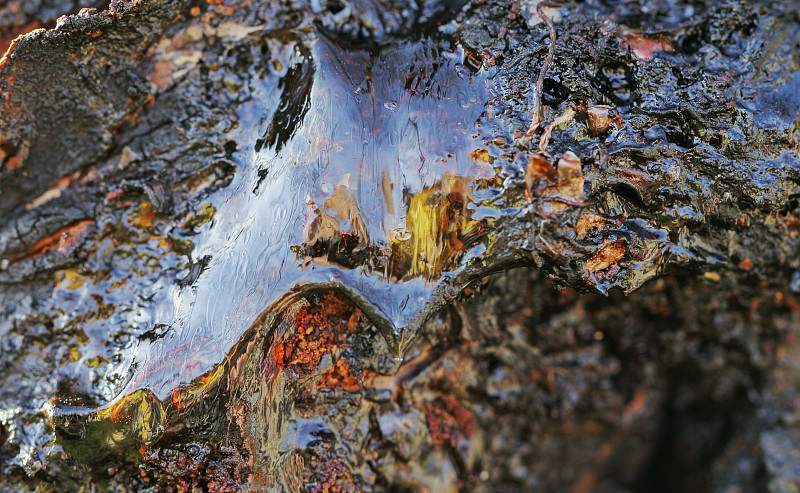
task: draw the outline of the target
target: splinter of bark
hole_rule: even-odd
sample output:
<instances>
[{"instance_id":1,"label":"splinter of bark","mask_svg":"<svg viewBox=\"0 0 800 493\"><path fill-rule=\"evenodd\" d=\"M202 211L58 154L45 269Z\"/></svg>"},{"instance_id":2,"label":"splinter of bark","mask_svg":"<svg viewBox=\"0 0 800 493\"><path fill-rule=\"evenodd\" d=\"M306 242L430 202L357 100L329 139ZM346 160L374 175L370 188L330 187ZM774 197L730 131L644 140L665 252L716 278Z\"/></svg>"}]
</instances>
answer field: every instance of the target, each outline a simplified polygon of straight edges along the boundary
<instances>
[{"instance_id":1,"label":"splinter of bark","mask_svg":"<svg viewBox=\"0 0 800 493\"><path fill-rule=\"evenodd\" d=\"M546 149L549 144L552 134L556 127L565 123L567 123L573 119L575 115L575 112L571 107L554 120L545 128L544 132L539 141L539 151L551 161L552 157Z\"/></svg>"},{"instance_id":2,"label":"splinter of bark","mask_svg":"<svg viewBox=\"0 0 800 493\"><path fill-rule=\"evenodd\" d=\"M556 40L556 32L554 24L550 18L544 12L542 7L548 7L557 8L562 6L558 2L542 1L537 4L536 9L538 15L548 25L549 31L550 43L548 49L548 54L540 70L534 90L534 107L532 120L528 130L525 135L528 137L532 136L539 128L543 120L543 110L541 100L543 89L543 82L545 75L554 55L554 48Z\"/></svg>"}]
</instances>

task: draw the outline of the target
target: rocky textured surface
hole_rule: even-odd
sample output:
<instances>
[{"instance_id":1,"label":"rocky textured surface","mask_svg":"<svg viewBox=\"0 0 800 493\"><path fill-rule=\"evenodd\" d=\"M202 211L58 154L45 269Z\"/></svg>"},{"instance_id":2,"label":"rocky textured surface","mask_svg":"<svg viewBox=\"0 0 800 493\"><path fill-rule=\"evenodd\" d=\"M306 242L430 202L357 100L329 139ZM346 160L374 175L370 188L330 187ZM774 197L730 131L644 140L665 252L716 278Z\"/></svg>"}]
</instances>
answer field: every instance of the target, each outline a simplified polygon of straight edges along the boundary
<instances>
[{"instance_id":1,"label":"rocky textured surface","mask_svg":"<svg viewBox=\"0 0 800 493\"><path fill-rule=\"evenodd\" d=\"M0 490L236 491L246 487L277 491L795 491L800 483L797 361L800 161L800 5L789 2L579 2L558 6L521 2L141 0L119 1L54 20L83 6L67 2L0 2L0 39L45 26L14 41L0 62L0 337Z\"/></svg>"}]
</instances>

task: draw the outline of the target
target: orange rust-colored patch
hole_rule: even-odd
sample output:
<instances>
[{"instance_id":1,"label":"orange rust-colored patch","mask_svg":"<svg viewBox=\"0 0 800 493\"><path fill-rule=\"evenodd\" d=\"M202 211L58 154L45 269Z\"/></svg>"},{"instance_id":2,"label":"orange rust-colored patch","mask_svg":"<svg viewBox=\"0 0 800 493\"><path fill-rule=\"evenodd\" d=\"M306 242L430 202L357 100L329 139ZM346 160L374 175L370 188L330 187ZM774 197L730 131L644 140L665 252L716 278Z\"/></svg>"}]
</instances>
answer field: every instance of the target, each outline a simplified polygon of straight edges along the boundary
<instances>
[{"instance_id":1,"label":"orange rust-colored patch","mask_svg":"<svg viewBox=\"0 0 800 493\"><path fill-rule=\"evenodd\" d=\"M474 419L472 413L456 399L450 395L443 395L442 399L450 413L456 418L456 422L460 431L467 437L471 436L473 429Z\"/></svg>"},{"instance_id":2,"label":"orange rust-colored patch","mask_svg":"<svg viewBox=\"0 0 800 493\"><path fill-rule=\"evenodd\" d=\"M183 402L181 398L181 396L177 388L173 390L172 400L174 405L178 410L182 410L185 408L185 404Z\"/></svg>"},{"instance_id":3,"label":"orange rust-colored patch","mask_svg":"<svg viewBox=\"0 0 800 493\"><path fill-rule=\"evenodd\" d=\"M329 390L341 390L354 393L362 390L362 386L357 376L352 373L350 367L344 359L338 359L334 364L333 368L324 374L319 384L320 387Z\"/></svg>"},{"instance_id":4,"label":"orange rust-colored patch","mask_svg":"<svg viewBox=\"0 0 800 493\"><path fill-rule=\"evenodd\" d=\"M605 269L623 259L626 249L626 247L623 241L617 241L605 240L603 245L598 253L587 261L585 265L585 270L591 273Z\"/></svg>"},{"instance_id":5,"label":"orange rust-colored patch","mask_svg":"<svg viewBox=\"0 0 800 493\"><path fill-rule=\"evenodd\" d=\"M27 253L10 259L11 264L29 259L46 253L56 249L62 253L66 253L76 245L79 239L83 237L91 226L96 222L90 219L83 219L59 230L52 234L38 241Z\"/></svg>"},{"instance_id":6,"label":"orange rust-colored patch","mask_svg":"<svg viewBox=\"0 0 800 493\"><path fill-rule=\"evenodd\" d=\"M432 438L435 447L439 448L446 446L455 447L459 437L463 435L468 438L471 434L473 429L473 416L464 406L453 397L445 395L441 399L442 405L431 405L426 408L426 419Z\"/></svg>"},{"instance_id":7,"label":"orange rust-colored patch","mask_svg":"<svg viewBox=\"0 0 800 493\"><path fill-rule=\"evenodd\" d=\"M737 227L745 227L749 226L750 222L749 217L746 215L741 215L737 217L735 222Z\"/></svg>"},{"instance_id":8,"label":"orange rust-colored patch","mask_svg":"<svg viewBox=\"0 0 800 493\"><path fill-rule=\"evenodd\" d=\"M329 292L322 295L319 303L301 308L295 318L295 331L282 342L283 350L282 364L284 368L291 368L299 378L315 372L323 356L330 353L332 349L345 343L347 336L351 334L358 325L362 312L343 296L334 292ZM273 358L278 357L277 351Z\"/></svg>"},{"instance_id":9,"label":"orange rust-colored patch","mask_svg":"<svg viewBox=\"0 0 800 493\"><path fill-rule=\"evenodd\" d=\"M447 444L454 448L458 440L457 427L454 417L442 409L437 407L428 407L426 415L426 419L435 447L440 448Z\"/></svg>"},{"instance_id":10,"label":"orange rust-colored patch","mask_svg":"<svg viewBox=\"0 0 800 493\"><path fill-rule=\"evenodd\" d=\"M589 121L589 130L591 135L595 137L604 133L610 129L612 125L618 127L621 125L622 121L621 117L617 113L615 116L613 107L604 105L590 106L586 110Z\"/></svg>"},{"instance_id":11,"label":"orange rust-colored patch","mask_svg":"<svg viewBox=\"0 0 800 493\"><path fill-rule=\"evenodd\" d=\"M609 221L604 217L594 213L585 213L579 217L575 229L576 234L578 238L584 238L590 234L594 230L599 230L609 225Z\"/></svg>"},{"instance_id":12,"label":"orange rust-colored patch","mask_svg":"<svg viewBox=\"0 0 800 493\"><path fill-rule=\"evenodd\" d=\"M60 253L65 254L77 245L78 242L96 222L92 220L83 220L65 229L61 234L57 249Z\"/></svg>"},{"instance_id":13,"label":"orange rust-colored patch","mask_svg":"<svg viewBox=\"0 0 800 493\"><path fill-rule=\"evenodd\" d=\"M542 191L548 184L552 184L556 178L556 171L552 163L544 156L538 153L534 153L530 156L524 177L526 188L525 194L529 201L537 196L541 195Z\"/></svg>"},{"instance_id":14,"label":"orange rust-colored patch","mask_svg":"<svg viewBox=\"0 0 800 493\"><path fill-rule=\"evenodd\" d=\"M0 168L4 167L9 170L21 168L23 163L28 156L28 144L24 143L19 146L5 142L0 142ZM7 78L6 83L10 89L14 77L12 76ZM7 94L3 94L0 90L0 96L6 96L4 99L7 99Z\"/></svg>"},{"instance_id":15,"label":"orange rust-colored patch","mask_svg":"<svg viewBox=\"0 0 800 493\"><path fill-rule=\"evenodd\" d=\"M623 412L623 417L627 420L629 420L642 415L642 414L646 409L646 396L643 388L637 388L631 401L625 408Z\"/></svg>"},{"instance_id":16,"label":"orange rust-colored patch","mask_svg":"<svg viewBox=\"0 0 800 493\"><path fill-rule=\"evenodd\" d=\"M150 230L156 217L152 209L152 204L149 202L142 202L132 216L133 222L134 225L144 230Z\"/></svg>"},{"instance_id":17,"label":"orange rust-colored patch","mask_svg":"<svg viewBox=\"0 0 800 493\"><path fill-rule=\"evenodd\" d=\"M281 372L284 368L285 348L284 344L281 342L276 345L272 354L273 358L272 358L274 363Z\"/></svg>"},{"instance_id":18,"label":"orange rust-colored patch","mask_svg":"<svg viewBox=\"0 0 800 493\"><path fill-rule=\"evenodd\" d=\"M526 187L526 198L532 202L535 197L539 197L543 200L537 201L535 208L536 214L542 217L549 217L566 209L571 206L582 206L584 202L584 180L581 161L575 153L567 151L559 158L557 169L541 154L534 154L531 158L525 175Z\"/></svg>"},{"instance_id":19,"label":"orange rust-colored patch","mask_svg":"<svg viewBox=\"0 0 800 493\"><path fill-rule=\"evenodd\" d=\"M643 61L648 61L657 53L661 51L672 51L674 48L670 41L664 36L659 36L653 39L644 37L640 31L632 31L622 36L623 42L629 46L634 57Z\"/></svg>"},{"instance_id":20,"label":"orange rust-colored patch","mask_svg":"<svg viewBox=\"0 0 800 493\"><path fill-rule=\"evenodd\" d=\"M6 167L10 170L16 169L22 166L23 162L21 156L17 155L8 158L6 162Z\"/></svg>"},{"instance_id":21,"label":"orange rust-colored patch","mask_svg":"<svg viewBox=\"0 0 800 493\"><path fill-rule=\"evenodd\" d=\"M106 194L105 200L109 202L117 199L124 195L125 191L123 189L119 188L111 191Z\"/></svg>"},{"instance_id":22,"label":"orange rust-colored patch","mask_svg":"<svg viewBox=\"0 0 800 493\"><path fill-rule=\"evenodd\" d=\"M741 268L747 271L750 271L754 266L753 262L748 258L745 258L738 264L740 268Z\"/></svg>"}]
</instances>

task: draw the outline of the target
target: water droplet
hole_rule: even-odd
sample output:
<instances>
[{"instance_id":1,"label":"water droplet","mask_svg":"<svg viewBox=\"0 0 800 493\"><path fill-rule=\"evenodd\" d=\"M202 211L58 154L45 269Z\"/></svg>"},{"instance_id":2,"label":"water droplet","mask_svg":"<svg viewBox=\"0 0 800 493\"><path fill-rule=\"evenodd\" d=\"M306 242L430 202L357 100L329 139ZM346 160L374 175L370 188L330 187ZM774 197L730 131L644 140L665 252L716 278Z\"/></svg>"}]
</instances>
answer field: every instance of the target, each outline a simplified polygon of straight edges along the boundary
<instances>
[{"instance_id":1,"label":"water droplet","mask_svg":"<svg viewBox=\"0 0 800 493\"><path fill-rule=\"evenodd\" d=\"M394 111L397 107L397 103L393 101L388 101L390 102L385 102L384 105L385 108L391 111Z\"/></svg>"}]
</instances>

